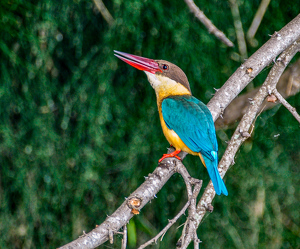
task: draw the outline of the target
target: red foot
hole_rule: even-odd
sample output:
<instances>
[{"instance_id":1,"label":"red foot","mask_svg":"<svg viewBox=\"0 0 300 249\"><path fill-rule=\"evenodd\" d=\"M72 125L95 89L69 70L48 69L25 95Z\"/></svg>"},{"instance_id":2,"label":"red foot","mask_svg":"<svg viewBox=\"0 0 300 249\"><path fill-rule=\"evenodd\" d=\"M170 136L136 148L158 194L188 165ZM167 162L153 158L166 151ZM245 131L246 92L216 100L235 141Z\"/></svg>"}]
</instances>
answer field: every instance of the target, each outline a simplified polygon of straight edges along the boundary
<instances>
[{"instance_id":1,"label":"red foot","mask_svg":"<svg viewBox=\"0 0 300 249\"><path fill-rule=\"evenodd\" d=\"M174 152L167 154L163 154L162 158L158 160L159 163L166 158L173 157L177 158L177 159L181 160L181 158L177 155L182 151L180 150L175 150Z\"/></svg>"}]
</instances>

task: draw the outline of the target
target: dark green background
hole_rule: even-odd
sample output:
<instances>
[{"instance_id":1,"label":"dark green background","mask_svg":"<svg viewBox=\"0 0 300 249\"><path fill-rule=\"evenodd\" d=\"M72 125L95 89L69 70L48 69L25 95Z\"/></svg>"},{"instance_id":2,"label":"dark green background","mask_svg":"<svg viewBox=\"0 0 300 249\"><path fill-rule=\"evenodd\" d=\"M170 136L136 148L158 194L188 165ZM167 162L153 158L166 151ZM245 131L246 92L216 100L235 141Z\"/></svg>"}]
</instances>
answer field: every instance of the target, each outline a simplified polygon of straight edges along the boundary
<instances>
[{"instance_id":1,"label":"dark green background","mask_svg":"<svg viewBox=\"0 0 300 249\"><path fill-rule=\"evenodd\" d=\"M184 1L117 0L104 2L116 22L110 27L96 8L93 1L29 1L1 1L0 8L1 25L0 31L0 248L56 248L78 237L83 230L87 232L99 224L121 204L127 196L141 184L146 176L156 168L157 161L166 150L168 144L162 133L156 108L155 95L143 72L136 70L113 56L113 49L152 58L165 59L178 65L187 73L194 95L207 103L214 92L213 88L220 88L242 62L238 58L237 42L229 2L213 0L195 1L205 13L235 44L235 48L228 48L207 32L203 25L190 13ZM299 181L300 143L300 130L297 122L285 108L277 107L263 113L257 120L253 136L244 144L236 156L236 163L228 172L225 179L230 196L215 197L214 212L205 218L197 232L202 241L201 248L299 248L300 242ZM133 218L129 225L129 248L134 248L156 234L180 210L186 200L184 183L180 176L174 175L153 201L142 210L141 214ZM272 0L256 36L259 47L248 46L248 55L252 54L269 39L269 35L280 29L299 13L299 0L285 1ZM238 1L243 27L247 32L260 2L256 1ZM184 161L192 176L204 179L204 187L209 180L207 172L197 157L188 156ZM155 248L173 248L182 230L183 217L164 237ZM217 131L221 157L233 130L226 129ZM270 66L255 79L254 86L261 85L269 70ZM300 110L300 99L298 94L288 99L293 106ZM114 246L107 243L102 248L120 248L121 235L117 235Z\"/></svg>"}]
</instances>

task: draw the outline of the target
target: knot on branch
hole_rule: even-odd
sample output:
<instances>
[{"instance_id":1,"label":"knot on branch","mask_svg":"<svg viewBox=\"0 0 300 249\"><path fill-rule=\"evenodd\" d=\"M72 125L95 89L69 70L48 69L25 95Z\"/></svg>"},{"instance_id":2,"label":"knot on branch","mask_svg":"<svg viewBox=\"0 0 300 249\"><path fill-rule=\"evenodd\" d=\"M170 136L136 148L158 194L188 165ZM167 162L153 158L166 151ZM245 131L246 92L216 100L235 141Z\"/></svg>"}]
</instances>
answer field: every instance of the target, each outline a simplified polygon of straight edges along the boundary
<instances>
[{"instance_id":1,"label":"knot on branch","mask_svg":"<svg viewBox=\"0 0 300 249\"><path fill-rule=\"evenodd\" d=\"M135 214L135 215L139 214L139 207L141 206L142 200L141 198L137 197L130 197L132 198L128 198L127 201L127 206L131 209L131 213Z\"/></svg>"},{"instance_id":2,"label":"knot on branch","mask_svg":"<svg viewBox=\"0 0 300 249\"><path fill-rule=\"evenodd\" d=\"M273 94L269 95L267 98L267 102L269 102L276 103L277 99L277 97Z\"/></svg>"},{"instance_id":3,"label":"knot on branch","mask_svg":"<svg viewBox=\"0 0 300 249\"><path fill-rule=\"evenodd\" d=\"M250 75L253 71L253 68L251 67L247 67L246 72L246 74Z\"/></svg>"},{"instance_id":4,"label":"knot on branch","mask_svg":"<svg viewBox=\"0 0 300 249\"><path fill-rule=\"evenodd\" d=\"M206 210L207 211L211 213L213 212L214 208L209 202L208 204L204 205L204 207Z\"/></svg>"},{"instance_id":5,"label":"knot on branch","mask_svg":"<svg viewBox=\"0 0 300 249\"><path fill-rule=\"evenodd\" d=\"M242 136L243 137L247 139L247 138L251 137L251 135L248 131L244 131L240 130L240 133Z\"/></svg>"},{"instance_id":6,"label":"knot on branch","mask_svg":"<svg viewBox=\"0 0 300 249\"><path fill-rule=\"evenodd\" d=\"M182 239L179 239L176 244L176 248L180 248L182 245Z\"/></svg>"}]
</instances>

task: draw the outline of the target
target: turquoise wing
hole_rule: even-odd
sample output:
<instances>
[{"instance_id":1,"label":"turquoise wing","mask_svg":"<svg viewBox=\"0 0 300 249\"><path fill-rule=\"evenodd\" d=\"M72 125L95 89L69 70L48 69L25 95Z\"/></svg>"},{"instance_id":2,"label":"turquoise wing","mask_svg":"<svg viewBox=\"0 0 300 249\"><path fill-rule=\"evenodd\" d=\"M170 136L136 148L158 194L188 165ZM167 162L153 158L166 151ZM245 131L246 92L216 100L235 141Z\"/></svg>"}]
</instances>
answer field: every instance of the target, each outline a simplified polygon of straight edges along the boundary
<instances>
[{"instance_id":1,"label":"turquoise wing","mask_svg":"<svg viewBox=\"0 0 300 249\"><path fill-rule=\"evenodd\" d=\"M206 106L199 100L192 96L172 96L174 97L169 97L163 100L162 105L162 114L165 122L168 128L174 130L182 140L191 150L195 152L199 152L203 155L207 156L208 158L213 159L213 156L211 155L211 151L218 151L218 147L216 137L214 124L211 113Z\"/></svg>"},{"instance_id":2,"label":"turquoise wing","mask_svg":"<svg viewBox=\"0 0 300 249\"><path fill-rule=\"evenodd\" d=\"M228 195L228 193L224 183L219 174L217 166L218 166L218 160L217 156L218 146L215 131L214 123L210 112L204 103L192 96L185 95L183 96L174 96L164 99L162 103L162 112L163 118L168 128L175 131L181 139L192 151L201 153L203 157L210 177L212 181L217 194L222 194Z\"/></svg>"}]
</instances>

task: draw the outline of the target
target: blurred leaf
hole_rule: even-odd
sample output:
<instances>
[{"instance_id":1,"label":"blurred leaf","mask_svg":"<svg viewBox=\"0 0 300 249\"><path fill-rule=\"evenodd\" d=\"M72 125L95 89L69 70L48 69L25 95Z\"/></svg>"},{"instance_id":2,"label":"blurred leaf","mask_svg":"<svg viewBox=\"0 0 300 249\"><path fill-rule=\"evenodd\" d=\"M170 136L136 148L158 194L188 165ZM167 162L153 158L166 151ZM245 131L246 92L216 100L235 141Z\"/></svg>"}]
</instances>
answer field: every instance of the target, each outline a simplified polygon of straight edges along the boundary
<instances>
[{"instance_id":1,"label":"blurred leaf","mask_svg":"<svg viewBox=\"0 0 300 249\"><path fill-rule=\"evenodd\" d=\"M136 248L137 238L137 234L136 227L135 223L133 219L131 219L127 226L128 236L128 246L131 248Z\"/></svg>"}]
</instances>

